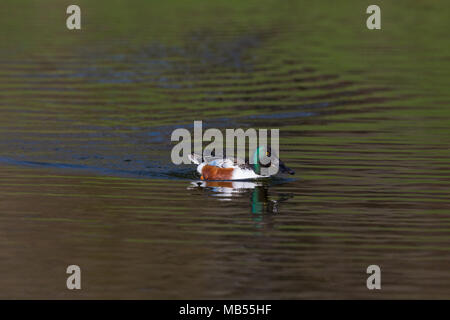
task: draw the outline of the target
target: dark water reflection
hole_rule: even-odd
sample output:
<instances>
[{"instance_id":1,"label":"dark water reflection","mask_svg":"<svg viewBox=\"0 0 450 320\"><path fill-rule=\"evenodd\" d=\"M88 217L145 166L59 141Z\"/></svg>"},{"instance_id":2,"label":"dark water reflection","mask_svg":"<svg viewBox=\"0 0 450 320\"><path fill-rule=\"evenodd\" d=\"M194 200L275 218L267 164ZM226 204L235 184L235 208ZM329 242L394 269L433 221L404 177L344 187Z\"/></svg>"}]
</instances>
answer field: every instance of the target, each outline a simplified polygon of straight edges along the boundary
<instances>
[{"instance_id":1,"label":"dark water reflection","mask_svg":"<svg viewBox=\"0 0 450 320\"><path fill-rule=\"evenodd\" d=\"M450 247L449 158L449 59L447 2L394 1L381 4L386 13L381 32L365 29L365 5L357 1L286 2L258 1L188 2L114 1L79 1L87 17L81 33L69 32L61 25L64 8L55 0L27 7L14 0L2 0L0 16L0 205L0 298L290 298L450 298ZM226 182L199 182L193 165L175 166L170 159L172 130L180 127L192 130L193 120L203 120L204 128L280 128L280 157L297 172L293 180L282 176L266 181ZM77 263L83 270L82 291L76 292L66 290L66 266ZM381 265L383 290L377 292L366 290L366 267L372 264Z\"/></svg>"},{"instance_id":2,"label":"dark water reflection","mask_svg":"<svg viewBox=\"0 0 450 320\"><path fill-rule=\"evenodd\" d=\"M249 198L250 208L250 212L256 215L255 220L262 219L258 215L266 213L270 214L274 214L278 213L280 204L294 196L291 194L281 194L274 197L269 195L270 182L266 181L194 181L188 189L191 190L195 189L204 190L206 195L216 197L220 201L233 201L233 197L244 197Z\"/></svg>"}]
</instances>

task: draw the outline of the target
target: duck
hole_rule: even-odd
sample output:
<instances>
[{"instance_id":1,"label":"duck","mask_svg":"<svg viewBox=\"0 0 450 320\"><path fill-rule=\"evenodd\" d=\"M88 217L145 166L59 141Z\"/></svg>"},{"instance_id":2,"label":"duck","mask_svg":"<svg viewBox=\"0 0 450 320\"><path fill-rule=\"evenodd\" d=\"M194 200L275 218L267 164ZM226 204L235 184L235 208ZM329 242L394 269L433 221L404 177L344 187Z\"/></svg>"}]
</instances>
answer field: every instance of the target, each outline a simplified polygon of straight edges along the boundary
<instances>
[{"instance_id":1,"label":"duck","mask_svg":"<svg viewBox=\"0 0 450 320\"><path fill-rule=\"evenodd\" d=\"M265 146L258 146L253 153L253 164L251 164L247 161L237 161L237 159L229 157L228 158L212 156L208 158L203 157L194 153L187 156L192 163L197 165L197 172L201 175L200 180L206 180L227 181L234 180L247 180L271 177L269 175L265 175L261 172L261 168L275 167L278 162L278 170L272 170L275 172L279 171L282 173L295 174L295 171L285 165L283 161L281 161L275 153L272 155L271 147ZM266 157L271 157L276 160L270 163L266 165L260 164L259 155L266 153Z\"/></svg>"}]
</instances>

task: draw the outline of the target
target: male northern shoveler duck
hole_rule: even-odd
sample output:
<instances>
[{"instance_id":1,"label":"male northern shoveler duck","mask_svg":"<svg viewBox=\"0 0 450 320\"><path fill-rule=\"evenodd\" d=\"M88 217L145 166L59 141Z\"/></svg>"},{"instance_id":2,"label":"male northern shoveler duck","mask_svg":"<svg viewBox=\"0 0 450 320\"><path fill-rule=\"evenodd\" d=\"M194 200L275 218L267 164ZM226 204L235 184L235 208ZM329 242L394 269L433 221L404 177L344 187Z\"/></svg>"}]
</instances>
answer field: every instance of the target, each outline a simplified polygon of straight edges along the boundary
<instances>
[{"instance_id":1,"label":"male northern shoveler duck","mask_svg":"<svg viewBox=\"0 0 450 320\"><path fill-rule=\"evenodd\" d=\"M247 162L239 164L237 160L233 158L211 157L205 160L201 155L193 154L188 156L193 163L198 165L197 170L200 175L202 180L241 180L262 178L269 177L261 174L261 167L265 167L267 168L276 164L270 163L266 165L261 164L259 160L259 155L266 152L266 156L271 157L272 153L270 147L260 146L255 150L253 157L253 165ZM296 174L293 170L289 168L277 157L275 157L278 163L279 170L283 173Z\"/></svg>"}]
</instances>

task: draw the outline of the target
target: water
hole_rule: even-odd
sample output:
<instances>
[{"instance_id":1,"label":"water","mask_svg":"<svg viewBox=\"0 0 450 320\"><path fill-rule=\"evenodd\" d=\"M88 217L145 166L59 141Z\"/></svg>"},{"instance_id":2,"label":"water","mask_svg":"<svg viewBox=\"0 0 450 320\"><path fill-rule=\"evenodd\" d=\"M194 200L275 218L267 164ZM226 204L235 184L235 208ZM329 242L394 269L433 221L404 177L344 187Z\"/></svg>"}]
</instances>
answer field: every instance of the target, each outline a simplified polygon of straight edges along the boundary
<instances>
[{"instance_id":1,"label":"water","mask_svg":"<svg viewBox=\"0 0 450 320\"><path fill-rule=\"evenodd\" d=\"M83 13L82 32L65 30L65 8L55 0L32 2L6 0L0 6L0 261L1 298L336 298L450 298L449 128L449 58L447 2L382 2L382 31L370 31L365 28L365 4L356 1L337 5L332 1L312 2L240 1L179 1L169 4L145 2L78 1ZM280 157L297 172L295 176L283 176L260 182L199 182L193 166L174 166L170 161L170 133L176 128L192 128L194 120L203 120L203 128L280 128ZM66 266L77 263L82 268L82 291L66 290ZM382 291L366 290L366 268L373 263L382 269Z\"/></svg>"}]
</instances>

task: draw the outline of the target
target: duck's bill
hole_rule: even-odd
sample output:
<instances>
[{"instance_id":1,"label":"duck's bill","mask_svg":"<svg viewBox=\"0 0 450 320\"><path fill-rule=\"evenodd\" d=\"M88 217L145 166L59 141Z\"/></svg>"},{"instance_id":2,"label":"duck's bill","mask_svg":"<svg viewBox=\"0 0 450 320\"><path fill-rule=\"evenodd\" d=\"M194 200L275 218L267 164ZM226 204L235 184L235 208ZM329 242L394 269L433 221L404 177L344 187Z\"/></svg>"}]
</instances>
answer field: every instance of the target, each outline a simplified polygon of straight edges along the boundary
<instances>
[{"instance_id":1,"label":"duck's bill","mask_svg":"<svg viewBox=\"0 0 450 320\"><path fill-rule=\"evenodd\" d=\"M293 175L295 174L295 171L288 167L281 161L279 163L279 168L282 174L283 173L287 173Z\"/></svg>"}]
</instances>

